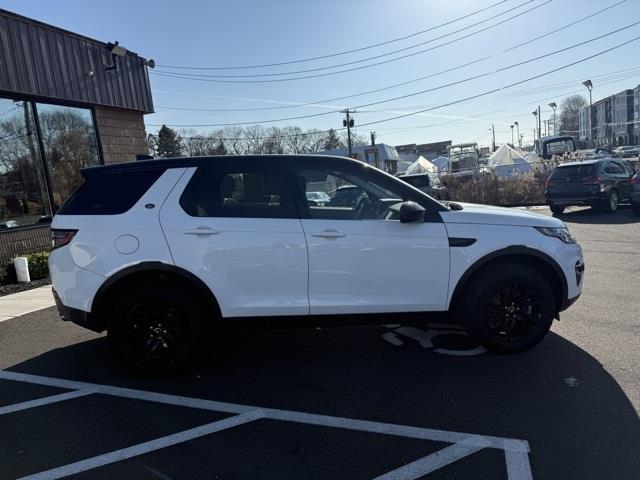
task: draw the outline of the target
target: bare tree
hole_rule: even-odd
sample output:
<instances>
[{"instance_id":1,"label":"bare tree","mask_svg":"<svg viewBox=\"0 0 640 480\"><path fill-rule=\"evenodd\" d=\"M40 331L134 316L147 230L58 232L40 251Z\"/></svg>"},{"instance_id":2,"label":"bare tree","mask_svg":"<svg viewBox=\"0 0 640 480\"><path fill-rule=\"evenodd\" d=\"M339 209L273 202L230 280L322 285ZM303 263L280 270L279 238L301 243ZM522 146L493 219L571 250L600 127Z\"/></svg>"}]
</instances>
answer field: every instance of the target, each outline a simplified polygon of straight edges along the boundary
<instances>
[{"instance_id":1,"label":"bare tree","mask_svg":"<svg viewBox=\"0 0 640 480\"><path fill-rule=\"evenodd\" d=\"M244 131L244 136L246 144L246 153L256 154L263 153L264 144L264 139L266 135L264 128L260 125L252 125L245 128Z\"/></svg>"},{"instance_id":2,"label":"bare tree","mask_svg":"<svg viewBox=\"0 0 640 480\"><path fill-rule=\"evenodd\" d=\"M587 106L587 102L583 95L573 95L564 99L561 105L560 119L559 126L560 133L575 136L577 136L579 129L579 111L583 108Z\"/></svg>"},{"instance_id":3,"label":"bare tree","mask_svg":"<svg viewBox=\"0 0 640 480\"><path fill-rule=\"evenodd\" d=\"M324 149L326 134L318 129L310 129L303 135L304 142L303 153L311 153L320 151Z\"/></svg>"},{"instance_id":4,"label":"bare tree","mask_svg":"<svg viewBox=\"0 0 640 480\"><path fill-rule=\"evenodd\" d=\"M294 127L288 126L281 129L282 133L284 137L283 139L285 146L285 150L289 153L298 154L306 152L306 143L305 136L302 131L301 127Z\"/></svg>"},{"instance_id":5,"label":"bare tree","mask_svg":"<svg viewBox=\"0 0 640 480\"><path fill-rule=\"evenodd\" d=\"M227 150L232 154L239 155L247 152L246 143L245 141L244 128L237 126L226 127L222 132L226 142L224 144Z\"/></svg>"}]
</instances>

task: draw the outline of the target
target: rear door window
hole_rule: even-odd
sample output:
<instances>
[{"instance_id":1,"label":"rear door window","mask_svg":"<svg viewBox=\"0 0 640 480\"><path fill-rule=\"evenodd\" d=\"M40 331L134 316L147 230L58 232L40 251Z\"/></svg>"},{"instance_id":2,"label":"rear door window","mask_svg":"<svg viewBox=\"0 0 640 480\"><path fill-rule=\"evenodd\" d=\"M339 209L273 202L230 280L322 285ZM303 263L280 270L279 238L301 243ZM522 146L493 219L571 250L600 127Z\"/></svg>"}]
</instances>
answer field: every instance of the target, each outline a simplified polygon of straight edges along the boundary
<instances>
[{"instance_id":1,"label":"rear door window","mask_svg":"<svg viewBox=\"0 0 640 480\"><path fill-rule=\"evenodd\" d=\"M125 170L108 170L91 175L71 196L63 205L57 213L65 215L112 215L124 213L134 206L138 201L164 172L165 168L133 168Z\"/></svg>"},{"instance_id":2,"label":"rear door window","mask_svg":"<svg viewBox=\"0 0 640 480\"><path fill-rule=\"evenodd\" d=\"M284 186L282 170L277 162L235 159L230 161L219 160L206 164L200 165L188 184L180 198L180 205L187 214L194 217L278 218L291 218L295 211L288 189Z\"/></svg>"}]
</instances>

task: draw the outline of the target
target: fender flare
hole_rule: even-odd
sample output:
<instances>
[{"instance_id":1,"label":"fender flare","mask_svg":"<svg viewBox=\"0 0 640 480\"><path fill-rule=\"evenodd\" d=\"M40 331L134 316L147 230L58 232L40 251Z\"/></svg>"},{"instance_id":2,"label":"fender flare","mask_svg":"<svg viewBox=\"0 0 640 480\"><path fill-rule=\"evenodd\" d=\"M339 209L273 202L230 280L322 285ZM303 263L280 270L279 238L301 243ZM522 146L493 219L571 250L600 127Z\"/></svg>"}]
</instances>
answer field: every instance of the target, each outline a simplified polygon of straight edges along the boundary
<instances>
[{"instance_id":1,"label":"fender flare","mask_svg":"<svg viewBox=\"0 0 640 480\"><path fill-rule=\"evenodd\" d=\"M533 248L522 245L515 245L494 251L478 259L465 271L456 284L449 304L449 308L455 305L468 280L481 268L490 262L505 257L516 255L533 257L544 262L547 266L551 268L560 282L561 290L558 306L558 311L563 310L568 307L568 285L566 275L560 266L552 257L541 251Z\"/></svg>"},{"instance_id":2,"label":"fender flare","mask_svg":"<svg viewBox=\"0 0 640 480\"><path fill-rule=\"evenodd\" d=\"M193 285L196 289L210 304L214 308L217 315L221 318L221 310L218 302L216 298L204 281L192 273L178 266L157 261L146 261L121 269L112 275L101 285L93 299L92 304L91 311L95 316L100 315L101 309L101 303L111 288L121 280L132 274L147 272L165 272L180 277ZM106 328L106 319L100 317L99 324L102 329Z\"/></svg>"}]
</instances>

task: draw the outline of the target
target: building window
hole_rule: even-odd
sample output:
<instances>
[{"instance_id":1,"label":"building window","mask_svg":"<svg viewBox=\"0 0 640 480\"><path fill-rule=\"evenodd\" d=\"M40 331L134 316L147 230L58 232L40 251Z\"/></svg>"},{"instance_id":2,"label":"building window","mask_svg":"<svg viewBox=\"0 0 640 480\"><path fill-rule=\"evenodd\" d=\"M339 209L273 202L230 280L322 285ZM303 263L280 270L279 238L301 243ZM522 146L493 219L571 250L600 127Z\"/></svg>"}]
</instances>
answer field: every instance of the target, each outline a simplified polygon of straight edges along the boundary
<instances>
[{"instance_id":1,"label":"building window","mask_svg":"<svg viewBox=\"0 0 640 480\"><path fill-rule=\"evenodd\" d=\"M25 101L16 101L0 97L0 230L34 224L51 215L48 192L39 150L33 114L30 103Z\"/></svg>"},{"instance_id":2,"label":"building window","mask_svg":"<svg viewBox=\"0 0 640 480\"><path fill-rule=\"evenodd\" d=\"M54 213L74 190L82 184L80 169L86 167L95 166L100 164L95 128L91 112L87 109L39 103L36 106L46 161L50 177Z\"/></svg>"}]
</instances>

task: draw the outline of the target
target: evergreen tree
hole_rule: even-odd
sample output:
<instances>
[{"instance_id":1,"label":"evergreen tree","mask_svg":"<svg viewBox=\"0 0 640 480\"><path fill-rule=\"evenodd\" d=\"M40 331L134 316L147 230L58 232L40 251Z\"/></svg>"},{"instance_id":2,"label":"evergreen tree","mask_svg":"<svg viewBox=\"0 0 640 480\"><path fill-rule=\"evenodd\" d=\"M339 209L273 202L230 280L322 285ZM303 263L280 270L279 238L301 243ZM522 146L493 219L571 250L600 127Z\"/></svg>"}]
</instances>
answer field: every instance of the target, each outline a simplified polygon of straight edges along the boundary
<instances>
[{"instance_id":1,"label":"evergreen tree","mask_svg":"<svg viewBox=\"0 0 640 480\"><path fill-rule=\"evenodd\" d=\"M327 135L324 141L324 150L331 150L339 148L342 146L339 138L334 129L330 129L327 133Z\"/></svg>"},{"instance_id":2,"label":"evergreen tree","mask_svg":"<svg viewBox=\"0 0 640 480\"><path fill-rule=\"evenodd\" d=\"M181 139L176 131L163 124L158 133L156 147L156 156L163 158L180 156L181 152Z\"/></svg>"}]
</instances>

